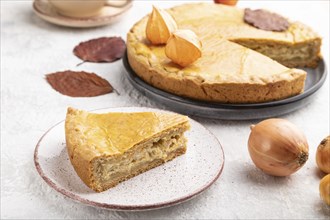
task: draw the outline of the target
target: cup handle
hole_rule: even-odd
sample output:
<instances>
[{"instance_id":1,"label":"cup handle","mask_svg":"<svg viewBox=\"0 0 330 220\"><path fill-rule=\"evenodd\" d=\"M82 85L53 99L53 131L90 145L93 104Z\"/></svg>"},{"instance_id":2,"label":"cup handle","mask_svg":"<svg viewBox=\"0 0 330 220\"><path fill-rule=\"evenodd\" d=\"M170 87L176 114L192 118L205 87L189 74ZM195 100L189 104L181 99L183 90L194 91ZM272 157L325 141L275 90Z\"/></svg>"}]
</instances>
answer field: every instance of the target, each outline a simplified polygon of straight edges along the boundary
<instances>
[{"instance_id":1,"label":"cup handle","mask_svg":"<svg viewBox=\"0 0 330 220\"><path fill-rule=\"evenodd\" d=\"M133 1L131 0L108 0L105 4L105 6L119 8L123 8L128 5Z\"/></svg>"}]
</instances>

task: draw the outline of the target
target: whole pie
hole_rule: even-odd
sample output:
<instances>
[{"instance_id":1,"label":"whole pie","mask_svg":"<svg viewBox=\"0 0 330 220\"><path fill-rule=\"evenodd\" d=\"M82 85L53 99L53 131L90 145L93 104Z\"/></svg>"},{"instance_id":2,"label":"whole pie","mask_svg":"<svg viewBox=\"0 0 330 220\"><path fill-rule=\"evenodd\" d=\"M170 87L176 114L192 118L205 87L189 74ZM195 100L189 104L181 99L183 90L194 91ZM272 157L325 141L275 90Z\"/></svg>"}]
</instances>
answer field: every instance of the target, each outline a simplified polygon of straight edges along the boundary
<instances>
[{"instance_id":1,"label":"whole pie","mask_svg":"<svg viewBox=\"0 0 330 220\"><path fill-rule=\"evenodd\" d=\"M102 114L90 113L85 111L69 108L66 117L65 126L66 144L70 160L77 174L86 185L97 192L103 191L116 185L121 182L162 164L186 152L186 138L182 134L190 128L188 117L173 113L163 112L157 112L107 113Z\"/></svg>"},{"instance_id":2,"label":"whole pie","mask_svg":"<svg viewBox=\"0 0 330 220\"><path fill-rule=\"evenodd\" d=\"M244 9L219 4L201 3L193 3L177 6L167 10L176 21L179 29L188 29L194 31L203 43L202 56L195 62L184 68L179 66L166 57L164 50L165 45L152 45L146 37L146 27L148 16L144 17L132 27L127 36L127 52L129 63L138 76L153 86L171 93L194 99L225 103L257 103L283 99L303 92L307 72L294 67L316 67L320 58L321 38L310 28L298 22L290 22L288 30L279 32L262 30L244 22Z\"/></svg>"}]
</instances>

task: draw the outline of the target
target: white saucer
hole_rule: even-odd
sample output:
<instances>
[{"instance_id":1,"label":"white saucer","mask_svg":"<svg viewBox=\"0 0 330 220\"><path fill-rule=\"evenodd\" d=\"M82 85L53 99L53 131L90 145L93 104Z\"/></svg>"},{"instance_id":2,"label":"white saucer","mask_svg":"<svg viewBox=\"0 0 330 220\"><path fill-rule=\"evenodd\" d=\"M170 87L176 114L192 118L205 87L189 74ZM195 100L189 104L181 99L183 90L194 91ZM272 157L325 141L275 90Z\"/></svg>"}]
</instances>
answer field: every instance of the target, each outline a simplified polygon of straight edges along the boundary
<instances>
[{"instance_id":1,"label":"white saucer","mask_svg":"<svg viewBox=\"0 0 330 220\"><path fill-rule=\"evenodd\" d=\"M36 14L41 18L51 23L63 26L80 28L84 28L101 26L110 24L114 22L130 8L132 7L132 0L127 0L127 4L120 6L112 6L114 7L106 6L103 8L98 16L96 16L85 18L75 18L64 16L58 13L54 7L46 0L34 0L33 5L33 9Z\"/></svg>"},{"instance_id":2,"label":"white saucer","mask_svg":"<svg viewBox=\"0 0 330 220\"><path fill-rule=\"evenodd\" d=\"M119 184L115 187L101 193L97 193L88 188L79 178L73 168L68 157L65 142L64 122L62 121L48 130L39 141L36 147L34 157L34 161L38 172L48 185L60 193L76 201L92 206L116 210L143 210L156 209L173 205L186 201L200 194L215 182L219 177L224 165L224 153L220 143L212 133L199 123L190 118L191 129L185 135L188 141L187 152L183 155L158 167L157 167ZM104 112L132 112L155 111L162 111L156 109L137 107L124 107L120 108L110 108L95 111L99 113Z\"/></svg>"}]
</instances>

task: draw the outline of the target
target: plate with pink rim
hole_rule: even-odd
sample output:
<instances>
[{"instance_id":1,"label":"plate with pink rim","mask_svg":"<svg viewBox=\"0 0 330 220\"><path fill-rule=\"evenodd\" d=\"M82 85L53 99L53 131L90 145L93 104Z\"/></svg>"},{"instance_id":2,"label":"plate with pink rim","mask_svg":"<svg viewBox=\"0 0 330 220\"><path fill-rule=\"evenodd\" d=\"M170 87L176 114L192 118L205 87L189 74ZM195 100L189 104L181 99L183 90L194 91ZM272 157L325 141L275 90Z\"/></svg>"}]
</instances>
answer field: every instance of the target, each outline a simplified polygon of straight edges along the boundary
<instances>
[{"instance_id":1,"label":"plate with pink rim","mask_svg":"<svg viewBox=\"0 0 330 220\"><path fill-rule=\"evenodd\" d=\"M34 0L33 5L33 9L36 15L45 20L51 23L62 26L80 28L85 28L101 26L111 24L115 22L127 11L133 6L132 0L111 1L109 0L109 3L101 9L99 15L91 17L81 18L76 18L64 16L57 12L55 8L50 4L48 0ZM120 2L120 4L117 3Z\"/></svg>"},{"instance_id":2,"label":"plate with pink rim","mask_svg":"<svg viewBox=\"0 0 330 220\"><path fill-rule=\"evenodd\" d=\"M196 121L190 119L191 129L184 134L188 140L186 153L158 167L152 169L128 180L106 191L99 193L95 192L87 187L80 179L75 172L68 157L65 142L64 121L59 122L48 130L40 139L36 146L34 156L34 160L37 171L45 182L51 187L60 193L78 202L97 207L115 210L148 210L166 207L181 203L190 199L200 194L212 185L220 176L224 166L224 153L221 145L217 138L207 129L202 125ZM114 112L134 112L157 111L164 111L156 109L140 107L123 107L119 108L110 108L92 111L97 113Z\"/></svg>"}]
</instances>

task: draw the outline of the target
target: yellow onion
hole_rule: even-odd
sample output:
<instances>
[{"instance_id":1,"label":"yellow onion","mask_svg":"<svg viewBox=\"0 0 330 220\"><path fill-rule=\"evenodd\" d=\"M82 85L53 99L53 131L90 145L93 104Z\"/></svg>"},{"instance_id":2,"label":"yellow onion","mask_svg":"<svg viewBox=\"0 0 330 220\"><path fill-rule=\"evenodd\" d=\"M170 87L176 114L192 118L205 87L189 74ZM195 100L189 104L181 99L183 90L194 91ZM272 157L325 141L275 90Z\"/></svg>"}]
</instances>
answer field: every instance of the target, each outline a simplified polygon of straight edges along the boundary
<instances>
[{"instance_id":1,"label":"yellow onion","mask_svg":"<svg viewBox=\"0 0 330 220\"><path fill-rule=\"evenodd\" d=\"M256 125L251 125L251 131L248 142L248 149L252 160L256 166L266 173L275 176L288 176L300 169L304 165L308 158L308 144L305 135L292 123L286 120L273 118L274 119L268 119L261 122Z\"/></svg>"},{"instance_id":2,"label":"yellow onion","mask_svg":"<svg viewBox=\"0 0 330 220\"><path fill-rule=\"evenodd\" d=\"M330 136L328 136L322 140L317 149L316 158L316 162L319 169L326 173L330 174Z\"/></svg>"},{"instance_id":3,"label":"yellow onion","mask_svg":"<svg viewBox=\"0 0 330 220\"><path fill-rule=\"evenodd\" d=\"M321 179L319 187L320 196L324 202L328 205L330 205L330 174L327 174L326 176Z\"/></svg>"}]
</instances>

